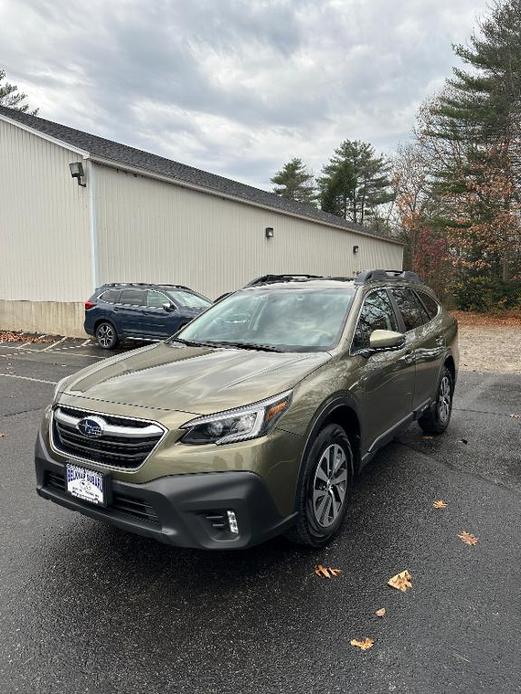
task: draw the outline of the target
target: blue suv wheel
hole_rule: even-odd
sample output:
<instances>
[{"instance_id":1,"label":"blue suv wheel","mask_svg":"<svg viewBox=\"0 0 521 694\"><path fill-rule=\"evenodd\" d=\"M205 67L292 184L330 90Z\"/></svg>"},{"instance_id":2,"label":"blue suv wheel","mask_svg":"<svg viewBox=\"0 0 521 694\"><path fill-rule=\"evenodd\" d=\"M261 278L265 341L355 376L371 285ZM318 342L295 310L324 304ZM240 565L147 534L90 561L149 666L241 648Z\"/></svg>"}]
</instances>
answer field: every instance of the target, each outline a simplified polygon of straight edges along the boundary
<instances>
[{"instance_id":1,"label":"blue suv wheel","mask_svg":"<svg viewBox=\"0 0 521 694\"><path fill-rule=\"evenodd\" d=\"M96 327L95 335L98 345L104 349L110 350L115 348L118 343L118 336L115 328L109 321L103 321L98 323Z\"/></svg>"}]
</instances>

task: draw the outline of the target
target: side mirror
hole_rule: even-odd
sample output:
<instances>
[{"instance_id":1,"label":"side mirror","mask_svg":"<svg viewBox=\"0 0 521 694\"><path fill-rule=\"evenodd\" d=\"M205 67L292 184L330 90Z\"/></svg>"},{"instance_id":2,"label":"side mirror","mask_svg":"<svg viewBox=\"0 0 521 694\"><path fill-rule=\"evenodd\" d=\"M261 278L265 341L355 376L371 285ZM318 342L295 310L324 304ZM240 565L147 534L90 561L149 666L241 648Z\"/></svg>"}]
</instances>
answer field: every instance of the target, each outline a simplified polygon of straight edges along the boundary
<instances>
[{"instance_id":1,"label":"side mirror","mask_svg":"<svg viewBox=\"0 0 521 694\"><path fill-rule=\"evenodd\" d=\"M165 311L170 312L175 310L175 305L169 302L166 302L162 304L162 307Z\"/></svg>"},{"instance_id":2,"label":"side mirror","mask_svg":"<svg viewBox=\"0 0 521 694\"><path fill-rule=\"evenodd\" d=\"M381 329L372 331L369 339L370 349L373 350L378 350L397 349L404 345L405 341L405 335L398 332L387 330L379 330Z\"/></svg>"}]
</instances>

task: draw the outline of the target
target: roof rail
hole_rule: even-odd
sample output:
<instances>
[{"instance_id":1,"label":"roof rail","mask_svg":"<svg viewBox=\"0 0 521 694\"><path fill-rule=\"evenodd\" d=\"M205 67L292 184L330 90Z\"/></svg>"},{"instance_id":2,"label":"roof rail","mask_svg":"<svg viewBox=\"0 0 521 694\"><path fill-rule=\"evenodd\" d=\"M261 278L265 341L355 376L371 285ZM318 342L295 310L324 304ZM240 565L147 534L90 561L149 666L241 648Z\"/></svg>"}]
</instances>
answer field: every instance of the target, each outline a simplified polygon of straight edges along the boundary
<instances>
[{"instance_id":1,"label":"roof rail","mask_svg":"<svg viewBox=\"0 0 521 694\"><path fill-rule=\"evenodd\" d=\"M415 272L398 270L391 270L376 269L372 270L361 271L354 280L355 284L360 285L372 282L388 281L392 280L399 281L405 281L416 284L423 284L423 282Z\"/></svg>"},{"instance_id":2,"label":"roof rail","mask_svg":"<svg viewBox=\"0 0 521 694\"><path fill-rule=\"evenodd\" d=\"M165 287L169 287L173 288L182 289L188 290L192 292L193 290L187 286L178 284L162 283L151 283L151 286Z\"/></svg>"},{"instance_id":3,"label":"roof rail","mask_svg":"<svg viewBox=\"0 0 521 694\"><path fill-rule=\"evenodd\" d=\"M278 282L305 281L313 279L323 279L323 276L307 274L269 274L255 278L244 286L246 287L250 287Z\"/></svg>"},{"instance_id":4,"label":"roof rail","mask_svg":"<svg viewBox=\"0 0 521 694\"><path fill-rule=\"evenodd\" d=\"M193 291L188 287L184 285L176 284L163 283L145 282L108 282L110 283L105 283L100 287L168 287L188 290Z\"/></svg>"}]
</instances>

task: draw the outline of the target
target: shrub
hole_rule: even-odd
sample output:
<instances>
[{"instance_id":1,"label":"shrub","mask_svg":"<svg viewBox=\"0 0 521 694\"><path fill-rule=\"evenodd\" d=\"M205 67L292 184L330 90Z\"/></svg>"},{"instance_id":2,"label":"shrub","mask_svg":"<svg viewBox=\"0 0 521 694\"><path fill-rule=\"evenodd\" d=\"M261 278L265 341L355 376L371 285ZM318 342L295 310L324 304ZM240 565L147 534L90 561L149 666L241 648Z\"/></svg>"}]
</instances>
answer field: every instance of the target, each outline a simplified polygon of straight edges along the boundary
<instances>
[{"instance_id":1,"label":"shrub","mask_svg":"<svg viewBox=\"0 0 521 694\"><path fill-rule=\"evenodd\" d=\"M506 310L521 309L521 281L517 280L506 281L492 277L466 277L456 281L454 288L454 296L457 308L464 311L497 313Z\"/></svg>"}]
</instances>

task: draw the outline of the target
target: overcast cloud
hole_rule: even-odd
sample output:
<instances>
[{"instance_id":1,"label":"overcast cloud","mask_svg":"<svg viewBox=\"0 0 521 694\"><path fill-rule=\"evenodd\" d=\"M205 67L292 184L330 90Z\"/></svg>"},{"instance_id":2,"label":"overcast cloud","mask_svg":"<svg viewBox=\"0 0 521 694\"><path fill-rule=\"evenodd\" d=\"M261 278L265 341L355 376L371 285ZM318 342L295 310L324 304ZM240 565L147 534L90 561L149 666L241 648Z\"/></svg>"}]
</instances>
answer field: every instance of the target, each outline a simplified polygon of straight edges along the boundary
<instances>
[{"instance_id":1,"label":"overcast cloud","mask_svg":"<svg viewBox=\"0 0 521 694\"><path fill-rule=\"evenodd\" d=\"M61 0L0 0L0 67L6 68L8 77L30 95L41 116L268 189L270 177L281 164L293 156L300 156L316 173L344 138L372 141L378 150L391 153L398 143L408 140L418 105L442 84L455 62L450 43L464 41L486 8L486 0L209 0L89 0L88 4Z\"/></svg>"}]
</instances>

